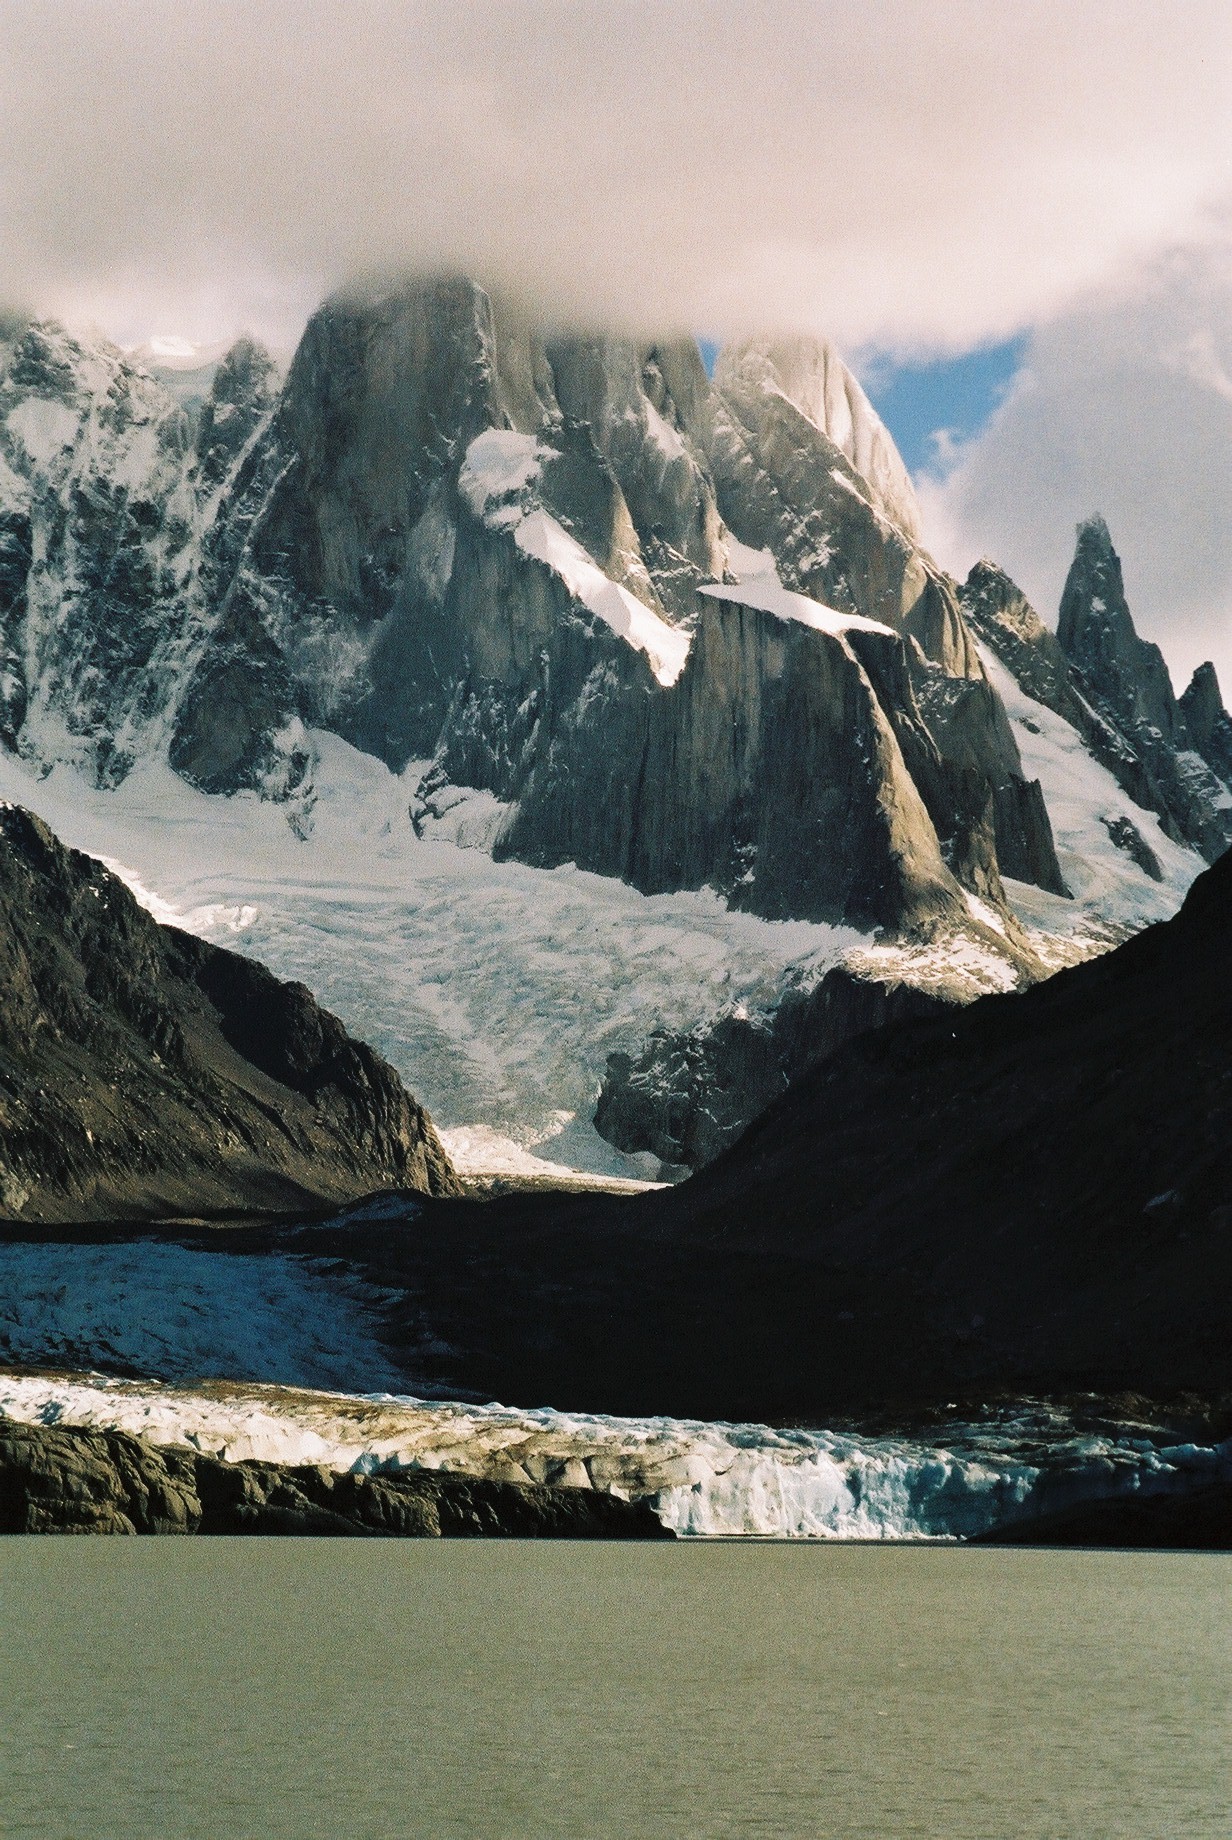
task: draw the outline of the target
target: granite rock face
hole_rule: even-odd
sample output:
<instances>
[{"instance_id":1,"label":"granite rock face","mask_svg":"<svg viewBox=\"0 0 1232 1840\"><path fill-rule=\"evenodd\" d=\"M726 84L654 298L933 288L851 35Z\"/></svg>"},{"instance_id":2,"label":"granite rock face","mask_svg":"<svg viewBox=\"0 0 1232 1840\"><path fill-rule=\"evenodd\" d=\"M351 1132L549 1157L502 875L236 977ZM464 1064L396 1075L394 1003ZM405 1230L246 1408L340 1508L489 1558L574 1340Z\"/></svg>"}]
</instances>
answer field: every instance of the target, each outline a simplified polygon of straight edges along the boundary
<instances>
[{"instance_id":1,"label":"granite rock face","mask_svg":"<svg viewBox=\"0 0 1232 1840\"><path fill-rule=\"evenodd\" d=\"M0 1417L0 1534L166 1534L378 1537L671 1538L648 1505L589 1490L548 1485L525 1485L442 1473L336 1474L317 1466L287 1466L255 1461L232 1463L190 1449L157 1444L121 1431L21 1423Z\"/></svg>"},{"instance_id":2,"label":"granite rock face","mask_svg":"<svg viewBox=\"0 0 1232 1840\"><path fill-rule=\"evenodd\" d=\"M1059 886L1048 818L985 677L951 585L922 551L911 484L884 428L832 348L815 341L749 344L724 354L712 383L694 343L550 335L468 280L441 276L331 300L310 321L284 384L249 340L224 357L192 415L121 353L44 325L21 329L4 349L0 443L0 728L11 746L41 762L73 752L97 779L113 784L141 752L164 750L174 768L208 793L253 789L283 803L298 830L311 829L314 728L330 730L400 771L412 759L431 763L413 803L424 823L461 789L480 789L508 808L491 847L534 863L574 861L652 891L709 884L761 914L838 918L918 932L960 912L962 888L1000 903L1000 870ZM789 605L785 589L841 616L819 624ZM127 548L149 578L137 589L114 564ZM744 602L717 605L711 589L745 584Z\"/></svg>"},{"instance_id":3,"label":"granite rock face","mask_svg":"<svg viewBox=\"0 0 1232 1840\"><path fill-rule=\"evenodd\" d=\"M1232 786L1232 719L1224 707L1214 666L1207 661L1196 669L1189 685L1179 700L1179 707L1191 745L1206 762L1225 786Z\"/></svg>"},{"instance_id":4,"label":"granite rock face","mask_svg":"<svg viewBox=\"0 0 1232 1840\"><path fill-rule=\"evenodd\" d=\"M259 965L155 922L116 877L94 860L64 848L41 822L15 806L0 807L0 972L4 1025L0 1054L0 1215L34 1221L209 1215L314 1207L388 1188L455 1194L457 1181L430 1120L389 1066L320 1008L302 985L281 983Z\"/></svg>"}]
</instances>

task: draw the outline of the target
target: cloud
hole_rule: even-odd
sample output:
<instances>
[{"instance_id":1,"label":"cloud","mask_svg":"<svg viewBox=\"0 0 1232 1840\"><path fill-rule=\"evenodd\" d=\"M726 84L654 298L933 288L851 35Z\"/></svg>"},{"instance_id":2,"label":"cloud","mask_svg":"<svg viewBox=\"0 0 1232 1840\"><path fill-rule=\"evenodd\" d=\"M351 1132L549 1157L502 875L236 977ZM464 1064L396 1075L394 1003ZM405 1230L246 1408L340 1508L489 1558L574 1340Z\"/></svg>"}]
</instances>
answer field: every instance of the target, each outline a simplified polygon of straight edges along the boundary
<instances>
[{"instance_id":1,"label":"cloud","mask_svg":"<svg viewBox=\"0 0 1232 1840\"><path fill-rule=\"evenodd\" d=\"M849 346L953 352L1062 313L1077 293L1130 275L1168 239L1210 237L1210 211L1232 187L1232 13L1222 0L1027 0L997 8L981 0L844 0L484 0L347 0L178 0L177 5L0 2L0 294L101 321L132 338L160 329L213 337L245 321L264 331L293 327L320 292L359 271L407 265L455 265L536 296L561 317L729 333L761 325L821 329Z\"/></svg>"},{"instance_id":2,"label":"cloud","mask_svg":"<svg viewBox=\"0 0 1232 1840\"><path fill-rule=\"evenodd\" d=\"M1140 289L1120 299L1091 301L1034 334L1018 384L981 436L963 448L943 479L922 482L926 530L942 562L961 573L981 554L992 554L1014 577L1053 625L1079 517L1102 510L1124 564L1127 594L1139 630L1162 645L1180 686L1203 658L1214 658L1224 690L1232 693L1232 234L1222 244L1200 252L1180 249L1159 260Z\"/></svg>"},{"instance_id":3,"label":"cloud","mask_svg":"<svg viewBox=\"0 0 1232 1840\"><path fill-rule=\"evenodd\" d=\"M1029 370L1015 397L927 497L939 548L948 556L993 549L1049 611L1054 608L1076 518L1101 505L1124 551L1136 611L1181 665L1212 649L1232 689L1232 646L1201 634L1229 609L1228 229L1232 182L1232 10L1224 0L945 0L433 0L176 0L61 0L54 7L0 0L0 301L95 321L124 343L168 332L208 341L248 328L286 347L324 291L367 271L447 265L526 295L559 320L728 336L756 328L817 330L844 345L920 361L1031 333Z\"/></svg>"}]
</instances>

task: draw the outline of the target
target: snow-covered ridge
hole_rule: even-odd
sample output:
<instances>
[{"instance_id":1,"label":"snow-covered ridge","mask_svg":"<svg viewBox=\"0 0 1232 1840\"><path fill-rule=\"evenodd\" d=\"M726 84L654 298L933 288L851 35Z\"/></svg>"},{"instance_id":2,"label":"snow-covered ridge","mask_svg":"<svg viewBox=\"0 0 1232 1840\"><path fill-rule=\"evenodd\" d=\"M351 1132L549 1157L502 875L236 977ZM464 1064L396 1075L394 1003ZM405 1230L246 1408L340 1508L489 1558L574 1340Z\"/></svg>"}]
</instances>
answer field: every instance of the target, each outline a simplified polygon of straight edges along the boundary
<instances>
[{"instance_id":1,"label":"snow-covered ridge","mask_svg":"<svg viewBox=\"0 0 1232 1840\"><path fill-rule=\"evenodd\" d=\"M1051 821L1060 867L1074 899L1068 901L1015 883L1011 899L1026 924L1048 931L1114 938L1175 914L1191 884L1207 865L1197 851L1166 836L1156 814L1136 804L1091 753L1070 723L1025 693L1009 670L986 646L979 646L981 659L1010 719L1027 777L1040 779ZM1114 840L1109 825L1128 818L1157 861L1162 879L1153 881Z\"/></svg>"},{"instance_id":2,"label":"snow-covered ridge","mask_svg":"<svg viewBox=\"0 0 1232 1840\"><path fill-rule=\"evenodd\" d=\"M417 1469L587 1488L650 1501L664 1524L683 1536L888 1540L965 1539L1007 1521L1112 1494L1164 1493L1225 1479L1232 1473L1232 1446L1161 1442L1146 1436L1083 1435L1045 1408L947 1428L936 1440L657 1418L639 1419L426 1400L388 1394L349 1396L276 1387L215 1383L190 1389L89 1375L0 1375L0 1412L22 1422L120 1428L158 1443L185 1445L229 1459L319 1464L342 1473Z\"/></svg>"},{"instance_id":3,"label":"snow-covered ridge","mask_svg":"<svg viewBox=\"0 0 1232 1840\"><path fill-rule=\"evenodd\" d=\"M771 614L779 619L804 625L834 637L842 637L848 630L879 634L892 638L896 636L889 627L860 615L843 613L785 587L774 577L763 575L749 578L737 585L705 584L698 591L708 598L727 601Z\"/></svg>"}]
</instances>

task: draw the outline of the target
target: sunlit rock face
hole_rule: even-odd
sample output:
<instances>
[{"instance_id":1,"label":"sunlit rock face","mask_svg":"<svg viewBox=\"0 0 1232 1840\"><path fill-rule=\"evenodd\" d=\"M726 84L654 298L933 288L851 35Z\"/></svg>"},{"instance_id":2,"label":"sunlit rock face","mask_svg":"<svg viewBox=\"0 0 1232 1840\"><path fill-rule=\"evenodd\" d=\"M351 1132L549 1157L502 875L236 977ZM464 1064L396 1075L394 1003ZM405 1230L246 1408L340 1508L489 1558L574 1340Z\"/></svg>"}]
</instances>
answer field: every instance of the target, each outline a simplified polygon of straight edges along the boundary
<instances>
[{"instance_id":1,"label":"sunlit rock face","mask_svg":"<svg viewBox=\"0 0 1232 1840\"><path fill-rule=\"evenodd\" d=\"M737 376L768 392L781 392L844 456L875 505L915 543L923 540L919 508L909 474L891 438L860 385L829 341L799 336L793 339L745 342L724 354L723 373L729 388Z\"/></svg>"},{"instance_id":2,"label":"sunlit rock face","mask_svg":"<svg viewBox=\"0 0 1232 1840\"><path fill-rule=\"evenodd\" d=\"M1061 890L1046 808L1027 776L950 584L920 548L915 503L903 464L855 380L824 342L750 343L723 354L712 384L694 343L551 334L465 278L436 277L334 298L313 315L283 384L265 353L243 340L215 367L206 397L189 411L121 352L47 327L20 328L5 349L0 490L0 728L10 744L41 762L72 756L110 784L151 751L208 793L250 790L284 803L296 828L312 828L314 729L331 731L396 768L429 761L413 807L429 816L455 788L479 788L506 809L490 847L540 864L571 860L653 890L710 885L761 914L853 919L912 931L957 910L963 888L999 905L1002 871ZM740 585L743 599L720 604L708 590ZM785 590L825 616L798 619Z\"/></svg>"}]
</instances>

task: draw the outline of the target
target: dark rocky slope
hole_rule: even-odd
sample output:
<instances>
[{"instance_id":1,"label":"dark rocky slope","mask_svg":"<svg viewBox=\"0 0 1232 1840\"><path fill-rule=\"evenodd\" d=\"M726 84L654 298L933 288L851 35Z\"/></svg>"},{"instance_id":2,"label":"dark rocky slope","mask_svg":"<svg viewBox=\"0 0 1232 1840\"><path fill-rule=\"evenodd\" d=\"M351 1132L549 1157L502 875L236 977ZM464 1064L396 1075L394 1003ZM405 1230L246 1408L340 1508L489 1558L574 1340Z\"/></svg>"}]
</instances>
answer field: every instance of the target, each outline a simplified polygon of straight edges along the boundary
<instances>
[{"instance_id":1,"label":"dark rocky slope","mask_svg":"<svg viewBox=\"0 0 1232 1840\"><path fill-rule=\"evenodd\" d=\"M773 1008L757 1015L733 1009L687 1033L656 1032L636 1058L619 1052L609 1057L593 1121L600 1133L622 1151L652 1151L666 1164L700 1170L735 1142L750 1123L807 1071L857 1034L904 1019L944 1014L954 1007L945 998L903 982L863 977L839 965L815 983L790 982Z\"/></svg>"},{"instance_id":2,"label":"dark rocky slope","mask_svg":"<svg viewBox=\"0 0 1232 1840\"><path fill-rule=\"evenodd\" d=\"M298 985L281 983L261 966L156 923L102 864L62 846L39 820L17 807L0 807L0 986L4 1025L0 1048L0 1214L27 1220L198 1215L313 1207L389 1187L453 1194L457 1181L430 1120L379 1055L356 1041Z\"/></svg>"},{"instance_id":3,"label":"dark rocky slope","mask_svg":"<svg viewBox=\"0 0 1232 1840\"><path fill-rule=\"evenodd\" d=\"M648 1506L591 1490L545 1485L524 1485L441 1473L337 1474L316 1466L286 1466L254 1461L229 1463L187 1448L159 1445L121 1431L21 1423L0 1417L0 1534L235 1534L375 1537L671 1538Z\"/></svg>"},{"instance_id":4,"label":"dark rocky slope","mask_svg":"<svg viewBox=\"0 0 1232 1840\"><path fill-rule=\"evenodd\" d=\"M353 1258L380 1283L407 1288L407 1346L427 1323L452 1349L433 1364L432 1381L497 1397L548 1398L561 1407L829 1423L837 1413L920 1406L974 1395L1136 1390L1160 1400L1186 1389L1210 1399L1232 1396L1232 863L1227 856L1198 881L1179 917L1020 995L992 997L941 1017L891 1025L851 1041L775 1103L735 1146L683 1187L634 1202L532 1198L425 1209L396 1238L360 1223L316 1230L313 1249Z\"/></svg>"},{"instance_id":5,"label":"dark rocky slope","mask_svg":"<svg viewBox=\"0 0 1232 1840\"><path fill-rule=\"evenodd\" d=\"M978 1544L1100 1548L1232 1551L1232 1485L1225 1484L1184 1491L1176 1495L1106 1497L1000 1526L975 1538Z\"/></svg>"}]
</instances>

